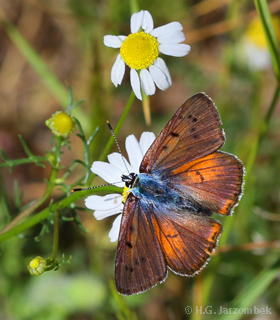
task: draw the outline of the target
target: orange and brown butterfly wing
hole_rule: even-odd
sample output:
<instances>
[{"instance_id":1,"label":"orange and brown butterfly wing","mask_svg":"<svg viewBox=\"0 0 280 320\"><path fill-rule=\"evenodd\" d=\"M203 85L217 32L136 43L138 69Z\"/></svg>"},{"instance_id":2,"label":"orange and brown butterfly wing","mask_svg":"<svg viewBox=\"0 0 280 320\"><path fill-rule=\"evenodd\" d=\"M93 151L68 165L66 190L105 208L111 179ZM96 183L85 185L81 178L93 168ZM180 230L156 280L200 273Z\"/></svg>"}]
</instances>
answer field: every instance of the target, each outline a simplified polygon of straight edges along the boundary
<instances>
[{"instance_id":1,"label":"orange and brown butterfly wing","mask_svg":"<svg viewBox=\"0 0 280 320\"><path fill-rule=\"evenodd\" d=\"M224 134L220 127L222 124L219 114L214 104L210 98L203 93L198 93L186 101L177 111L161 132L145 155L140 166L140 172L150 172L153 170L163 170L174 169L186 163L205 156L219 149L224 143L225 139Z\"/></svg>"},{"instance_id":2,"label":"orange and brown butterfly wing","mask_svg":"<svg viewBox=\"0 0 280 320\"><path fill-rule=\"evenodd\" d=\"M191 212L170 212L167 214L155 212L153 216L153 222L156 234L166 259L169 268L176 273L182 275L191 276L197 273L203 268L210 257L211 254L217 246L219 237L222 231L222 227L218 222L211 218L197 215Z\"/></svg>"},{"instance_id":3,"label":"orange and brown butterfly wing","mask_svg":"<svg viewBox=\"0 0 280 320\"><path fill-rule=\"evenodd\" d=\"M242 194L242 187L244 171L244 166L238 158L230 154L222 152L215 152L207 156L186 163L170 172L170 177L166 176L166 178L170 180L174 187L195 202L199 204L203 207L215 212L226 215L231 214L232 210L238 203L239 199Z\"/></svg>"},{"instance_id":4,"label":"orange and brown butterfly wing","mask_svg":"<svg viewBox=\"0 0 280 320\"><path fill-rule=\"evenodd\" d=\"M167 275L167 270L166 261L154 230L153 224L151 218L153 212L144 212L139 200L130 192L124 206L116 256L115 267L115 281L118 292L125 295L139 293L147 290L159 282L164 281Z\"/></svg>"}]
</instances>

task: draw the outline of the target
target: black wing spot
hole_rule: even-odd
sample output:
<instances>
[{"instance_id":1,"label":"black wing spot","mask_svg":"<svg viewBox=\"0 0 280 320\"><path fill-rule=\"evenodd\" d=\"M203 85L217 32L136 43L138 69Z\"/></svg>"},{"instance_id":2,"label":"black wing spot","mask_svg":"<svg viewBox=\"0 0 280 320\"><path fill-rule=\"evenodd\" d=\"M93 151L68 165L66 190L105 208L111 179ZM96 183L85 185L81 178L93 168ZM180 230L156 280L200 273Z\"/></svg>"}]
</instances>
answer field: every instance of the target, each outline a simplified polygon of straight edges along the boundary
<instances>
[{"instance_id":1,"label":"black wing spot","mask_svg":"<svg viewBox=\"0 0 280 320\"><path fill-rule=\"evenodd\" d=\"M168 148L167 145L163 145L162 148L162 150L166 150Z\"/></svg>"},{"instance_id":2,"label":"black wing spot","mask_svg":"<svg viewBox=\"0 0 280 320\"><path fill-rule=\"evenodd\" d=\"M180 133L172 132L169 134L173 137L178 137L180 135L178 134Z\"/></svg>"},{"instance_id":3,"label":"black wing spot","mask_svg":"<svg viewBox=\"0 0 280 320\"><path fill-rule=\"evenodd\" d=\"M127 265L125 265L125 266L126 271L130 270L129 269Z\"/></svg>"},{"instance_id":4,"label":"black wing spot","mask_svg":"<svg viewBox=\"0 0 280 320\"><path fill-rule=\"evenodd\" d=\"M189 132L192 133L196 131L196 128L194 127L192 128L191 128Z\"/></svg>"},{"instance_id":5,"label":"black wing spot","mask_svg":"<svg viewBox=\"0 0 280 320\"><path fill-rule=\"evenodd\" d=\"M146 258L145 257L141 257L141 261L142 263L146 262Z\"/></svg>"},{"instance_id":6,"label":"black wing spot","mask_svg":"<svg viewBox=\"0 0 280 320\"><path fill-rule=\"evenodd\" d=\"M128 242L128 241L124 243L130 248L132 248L133 247L131 243L132 242Z\"/></svg>"},{"instance_id":7,"label":"black wing spot","mask_svg":"<svg viewBox=\"0 0 280 320\"><path fill-rule=\"evenodd\" d=\"M202 174L198 171L196 171L196 175L199 175L201 180L202 183L205 179Z\"/></svg>"},{"instance_id":8,"label":"black wing spot","mask_svg":"<svg viewBox=\"0 0 280 320\"><path fill-rule=\"evenodd\" d=\"M134 227L131 225L129 228L131 233L135 232L134 231Z\"/></svg>"},{"instance_id":9,"label":"black wing spot","mask_svg":"<svg viewBox=\"0 0 280 320\"><path fill-rule=\"evenodd\" d=\"M197 135L196 133L194 136L193 134L193 139L198 139L199 137L198 133Z\"/></svg>"},{"instance_id":10,"label":"black wing spot","mask_svg":"<svg viewBox=\"0 0 280 320\"><path fill-rule=\"evenodd\" d=\"M177 238L178 236L178 234L172 234L174 235L168 234L167 237L170 238Z\"/></svg>"},{"instance_id":11,"label":"black wing spot","mask_svg":"<svg viewBox=\"0 0 280 320\"><path fill-rule=\"evenodd\" d=\"M130 268L130 272L133 272L133 268L131 266Z\"/></svg>"},{"instance_id":12,"label":"black wing spot","mask_svg":"<svg viewBox=\"0 0 280 320\"><path fill-rule=\"evenodd\" d=\"M192 122L197 122L197 118L195 116L192 120Z\"/></svg>"},{"instance_id":13,"label":"black wing spot","mask_svg":"<svg viewBox=\"0 0 280 320\"><path fill-rule=\"evenodd\" d=\"M188 115L187 119L191 119L193 117L190 113L190 115Z\"/></svg>"}]
</instances>

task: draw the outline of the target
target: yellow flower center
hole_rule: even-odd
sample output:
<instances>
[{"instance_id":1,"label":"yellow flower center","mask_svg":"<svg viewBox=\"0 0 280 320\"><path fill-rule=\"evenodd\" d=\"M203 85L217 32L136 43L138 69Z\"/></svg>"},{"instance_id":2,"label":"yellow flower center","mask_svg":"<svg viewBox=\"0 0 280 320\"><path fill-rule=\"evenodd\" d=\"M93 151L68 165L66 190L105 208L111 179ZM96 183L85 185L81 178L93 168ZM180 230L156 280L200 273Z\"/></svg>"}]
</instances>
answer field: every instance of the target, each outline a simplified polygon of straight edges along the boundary
<instances>
[{"instance_id":1,"label":"yellow flower center","mask_svg":"<svg viewBox=\"0 0 280 320\"><path fill-rule=\"evenodd\" d=\"M125 39L121 46L120 51L121 56L124 61L129 67L137 70L146 68L150 66L157 58L159 54L159 45L157 39L149 34L143 32L139 32L131 34Z\"/></svg>"},{"instance_id":2,"label":"yellow flower center","mask_svg":"<svg viewBox=\"0 0 280 320\"><path fill-rule=\"evenodd\" d=\"M29 264L29 265L32 269L36 269L39 265L40 264L40 260L38 258L34 258Z\"/></svg>"},{"instance_id":3,"label":"yellow flower center","mask_svg":"<svg viewBox=\"0 0 280 320\"><path fill-rule=\"evenodd\" d=\"M64 134L70 132L74 126L74 122L70 115L66 113L62 112L57 114L56 114L53 120L53 126L59 133Z\"/></svg>"},{"instance_id":4,"label":"yellow flower center","mask_svg":"<svg viewBox=\"0 0 280 320\"><path fill-rule=\"evenodd\" d=\"M129 188L125 186L123 190L122 196L123 198L123 202L124 204L126 200L130 192L131 192Z\"/></svg>"},{"instance_id":5,"label":"yellow flower center","mask_svg":"<svg viewBox=\"0 0 280 320\"><path fill-rule=\"evenodd\" d=\"M27 267L31 275L35 275L38 276L43 273L46 269L46 260L39 256L35 257L37 258L32 259Z\"/></svg>"},{"instance_id":6,"label":"yellow flower center","mask_svg":"<svg viewBox=\"0 0 280 320\"><path fill-rule=\"evenodd\" d=\"M260 48L265 49L267 48L267 42L266 38L261 21L258 17L257 17L250 22L249 26L248 26L245 34L254 44ZM273 26L275 31L277 40L279 41L280 35L280 31L279 33L280 27L280 22L278 17L274 16L273 15L272 20Z\"/></svg>"},{"instance_id":7,"label":"yellow flower center","mask_svg":"<svg viewBox=\"0 0 280 320\"><path fill-rule=\"evenodd\" d=\"M61 111L56 111L58 112L54 113L50 119L46 120L46 125L51 129L53 134L57 136L61 136L65 138L66 138L75 130L75 126L74 117L70 116L72 115Z\"/></svg>"}]
</instances>

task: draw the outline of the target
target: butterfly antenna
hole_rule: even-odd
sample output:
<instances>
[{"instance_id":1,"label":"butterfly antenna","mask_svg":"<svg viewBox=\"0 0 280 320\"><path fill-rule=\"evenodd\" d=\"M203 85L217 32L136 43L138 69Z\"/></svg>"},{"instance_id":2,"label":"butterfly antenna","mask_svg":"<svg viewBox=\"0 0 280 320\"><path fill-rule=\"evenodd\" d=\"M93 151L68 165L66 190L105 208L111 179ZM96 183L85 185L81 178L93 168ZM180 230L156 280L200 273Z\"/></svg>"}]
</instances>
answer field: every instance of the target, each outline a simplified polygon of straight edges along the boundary
<instances>
[{"instance_id":1,"label":"butterfly antenna","mask_svg":"<svg viewBox=\"0 0 280 320\"><path fill-rule=\"evenodd\" d=\"M97 186L90 187L84 188L75 188L70 191L72 192L83 191L87 190L96 189L102 187L113 185L120 183L124 183L122 181L118 181L120 182L109 183Z\"/></svg>"},{"instance_id":2,"label":"butterfly antenna","mask_svg":"<svg viewBox=\"0 0 280 320\"><path fill-rule=\"evenodd\" d=\"M109 121L107 119L107 124L112 135L114 139L118 149L119 153L121 154L122 160L127 171L129 174L129 172L128 168L124 159L124 157L118 142L113 130L111 125Z\"/></svg>"}]
</instances>

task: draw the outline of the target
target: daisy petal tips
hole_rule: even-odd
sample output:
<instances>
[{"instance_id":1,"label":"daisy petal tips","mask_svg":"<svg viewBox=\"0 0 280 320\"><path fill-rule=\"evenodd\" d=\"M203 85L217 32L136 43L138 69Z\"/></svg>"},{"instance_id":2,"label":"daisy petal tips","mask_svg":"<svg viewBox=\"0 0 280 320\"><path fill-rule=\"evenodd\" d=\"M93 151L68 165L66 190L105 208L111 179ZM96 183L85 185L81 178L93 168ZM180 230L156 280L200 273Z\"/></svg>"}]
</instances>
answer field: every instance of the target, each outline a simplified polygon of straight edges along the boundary
<instances>
[{"instance_id":1,"label":"daisy petal tips","mask_svg":"<svg viewBox=\"0 0 280 320\"><path fill-rule=\"evenodd\" d=\"M156 138L153 132L145 132L141 135L139 143L133 134L126 138L125 145L129 160L129 162L119 153L113 153L107 156L110 163L98 161L93 162L91 169L91 171L99 176L107 182L120 187L124 187L123 194L108 194L104 196L91 195L85 199L85 206L89 209L94 210L94 215L97 220L101 220L110 216L118 214L109 233L110 242L117 242L119 233L122 215L121 213L123 209L124 203L127 196L130 192L128 188L124 186L124 182L120 183L122 174L128 174L127 169L131 172L139 173L140 164L148 149Z\"/></svg>"},{"instance_id":2,"label":"daisy petal tips","mask_svg":"<svg viewBox=\"0 0 280 320\"><path fill-rule=\"evenodd\" d=\"M185 37L182 25L178 22L172 22L160 27L154 28L154 23L151 14L145 10L132 14L130 23L131 33L127 36L121 36L106 35L104 38L104 44L109 47L120 49L119 53L111 71L111 80L116 87L121 84L125 71L125 65L131 68L130 76L130 80L133 91L138 99L142 100L141 88L146 95L154 95L156 86L161 90L165 90L173 84L167 67L163 60L159 56L160 53L171 56L178 57L182 57L188 54L190 50L190 46L181 42L185 41Z\"/></svg>"}]
</instances>

